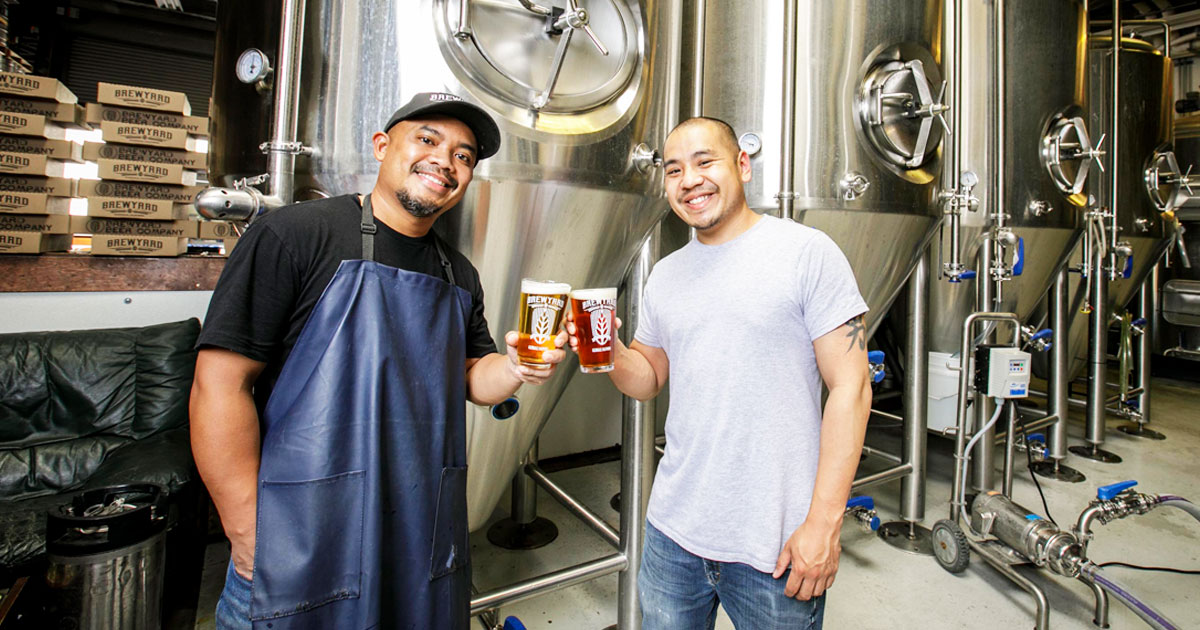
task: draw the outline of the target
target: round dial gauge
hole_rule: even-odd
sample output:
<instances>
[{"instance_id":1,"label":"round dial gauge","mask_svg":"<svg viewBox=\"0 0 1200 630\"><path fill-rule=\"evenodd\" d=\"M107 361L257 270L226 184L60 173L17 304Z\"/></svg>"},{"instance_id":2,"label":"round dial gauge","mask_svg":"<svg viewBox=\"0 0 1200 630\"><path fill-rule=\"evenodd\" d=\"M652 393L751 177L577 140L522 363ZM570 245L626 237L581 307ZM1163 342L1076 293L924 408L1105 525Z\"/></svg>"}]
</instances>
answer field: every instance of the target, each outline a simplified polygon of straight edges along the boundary
<instances>
[{"instance_id":1,"label":"round dial gauge","mask_svg":"<svg viewBox=\"0 0 1200 630\"><path fill-rule=\"evenodd\" d=\"M739 139L739 147L750 156L756 155L762 149L762 141L759 135L752 133L744 133Z\"/></svg>"},{"instance_id":2,"label":"round dial gauge","mask_svg":"<svg viewBox=\"0 0 1200 630\"><path fill-rule=\"evenodd\" d=\"M239 56L236 66L236 74L239 80L248 84L256 83L264 79L271 70L265 52L255 48L249 48Z\"/></svg>"}]
</instances>

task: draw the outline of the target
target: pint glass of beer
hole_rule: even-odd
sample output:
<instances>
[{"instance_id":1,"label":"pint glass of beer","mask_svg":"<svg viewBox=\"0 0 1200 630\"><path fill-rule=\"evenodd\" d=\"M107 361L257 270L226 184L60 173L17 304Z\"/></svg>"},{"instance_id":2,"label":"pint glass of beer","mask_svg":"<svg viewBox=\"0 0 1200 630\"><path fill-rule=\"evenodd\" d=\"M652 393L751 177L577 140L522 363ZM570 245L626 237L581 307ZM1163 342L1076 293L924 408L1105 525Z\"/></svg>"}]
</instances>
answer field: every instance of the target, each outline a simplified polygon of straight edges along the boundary
<instances>
[{"instance_id":1,"label":"pint glass of beer","mask_svg":"<svg viewBox=\"0 0 1200 630\"><path fill-rule=\"evenodd\" d=\"M532 366L548 365L542 358L543 351L555 350L554 340L563 317L567 298L572 288L567 284L523 279L521 287L519 326L519 340L517 350L520 363Z\"/></svg>"},{"instance_id":2,"label":"pint glass of beer","mask_svg":"<svg viewBox=\"0 0 1200 630\"><path fill-rule=\"evenodd\" d=\"M608 372L613 370L613 345L615 334L615 315L617 288L576 289L570 293L573 315L579 341L578 352L581 372L586 373Z\"/></svg>"}]
</instances>

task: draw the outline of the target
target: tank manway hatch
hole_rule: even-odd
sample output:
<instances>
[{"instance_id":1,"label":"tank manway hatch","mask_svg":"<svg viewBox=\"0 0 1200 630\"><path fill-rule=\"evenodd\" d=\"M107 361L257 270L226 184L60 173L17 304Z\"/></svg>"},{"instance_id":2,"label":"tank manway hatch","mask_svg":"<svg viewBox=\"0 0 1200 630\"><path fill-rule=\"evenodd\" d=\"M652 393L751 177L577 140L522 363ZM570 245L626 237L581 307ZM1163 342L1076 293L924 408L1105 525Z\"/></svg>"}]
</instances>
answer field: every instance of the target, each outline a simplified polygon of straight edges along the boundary
<instances>
[{"instance_id":1,"label":"tank manway hatch","mask_svg":"<svg viewBox=\"0 0 1200 630\"><path fill-rule=\"evenodd\" d=\"M643 27L641 15L623 0L566 0L565 8L526 0L444 0L435 4L440 38L448 64L467 90L509 120L527 128L565 135L587 135L602 131L622 119L636 103L643 49Z\"/></svg>"},{"instance_id":2,"label":"tank manway hatch","mask_svg":"<svg viewBox=\"0 0 1200 630\"><path fill-rule=\"evenodd\" d=\"M943 104L946 85L941 79L937 64L927 50L919 46L902 44L886 48L868 58L856 97L859 130L876 155L890 170L914 182L923 183L931 179L921 168L933 160L944 132L950 132L943 114L949 109Z\"/></svg>"}]
</instances>

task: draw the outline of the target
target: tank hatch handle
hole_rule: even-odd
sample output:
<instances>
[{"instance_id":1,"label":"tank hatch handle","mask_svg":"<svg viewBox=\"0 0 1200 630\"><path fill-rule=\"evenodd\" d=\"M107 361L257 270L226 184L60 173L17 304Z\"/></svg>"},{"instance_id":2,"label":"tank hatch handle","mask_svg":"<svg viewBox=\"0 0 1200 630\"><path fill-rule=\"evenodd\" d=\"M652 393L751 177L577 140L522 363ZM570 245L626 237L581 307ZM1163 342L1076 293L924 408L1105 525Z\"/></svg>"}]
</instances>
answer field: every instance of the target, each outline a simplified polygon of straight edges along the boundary
<instances>
[{"instance_id":1,"label":"tank hatch handle","mask_svg":"<svg viewBox=\"0 0 1200 630\"><path fill-rule=\"evenodd\" d=\"M933 96L933 88L924 70L924 64L918 59L906 61L892 61L879 66L866 77L860 92L863 97L860 113L878 147L904 167L915 168L921 166L940 140L933 135L933 125L936 118L947 134L951 132L943 114L950 108L943 103L946 87L944 80L937 96ZM898 119L918 120L919 124L917 135L910 148L903 146L893 138L889 129ZM898 86L907 85L916 90L915 94Z\"/></svg>"},{"instance_id":2,"label":"tank hatch handle","mask_svg":"<svg viewBox=\"0 0 1200 630\"><path fill-rule=\"evenodd\" d=\"M1151 200L1160 212L1169 212L1186 202L1192 193L1190 186L1190 168L1186 173L1181 170L1174 152L1170 150L1157 150L1149 159L1144 173L1146 189Z\"/></svg>"},{"instance_id":3,"label":"tank hatch handle","mask_svg":"<svg viewBox=\"0 0 1200 630\"><path fill-rule=\"evenodd\" d=\"M1105 155L1105 151L1100 149L1105 139L1103 135L1093 147L1084 121L1081 117L1063 118L1057 120L1042 139L1042 155L1045 166L1058 189L1068 195L1078 194L1083 190L1090 168L1093 163L1103 172L1104 168L1103 161L1099 159ZM1078 162L1073 178L1066 167L1068 163Z\"/></svg>"},{"instance_id":4,"label":"tank hatch handle","mask_svg":"<svg viewBox=\"0 0 1200 630\"><path fill-rule=\"evenodd\" d=\"M609 51L596 35L589 25L589 16L587 11L579 6L577 0L568 0L568 8L559 15L556 11L548 18L547 33L552 34L561 33L552 64L552 68L546 86L541 93L535 96L531 104L531 109L538 111L546 107L561 73L568 48L575 30L582 29L603 56L609 55Z\"/></svg>"}]
</instances>

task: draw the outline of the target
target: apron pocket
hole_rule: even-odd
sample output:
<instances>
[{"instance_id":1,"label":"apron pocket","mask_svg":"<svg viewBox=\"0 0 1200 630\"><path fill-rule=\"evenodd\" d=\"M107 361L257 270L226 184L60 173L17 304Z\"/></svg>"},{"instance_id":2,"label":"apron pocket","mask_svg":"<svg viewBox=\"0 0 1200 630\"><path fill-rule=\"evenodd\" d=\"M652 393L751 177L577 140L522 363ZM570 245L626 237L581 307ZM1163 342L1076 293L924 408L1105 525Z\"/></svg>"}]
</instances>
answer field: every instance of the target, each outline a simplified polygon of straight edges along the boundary
<instances>
[{"instance_id":1,"label":"apron pocket","mask_svg":"<svg viewBox=\"0 0 1200 630\"><path fill-rule=\"evenodd\" d=\"M468 521L466 502L466 467L451 467L442 469L433 534L432 559L430 573L431 580L445 576L469 564Z\"/></svg>"},{"instance_id":2,"label":"apron pocket","mask_svg":"<svg viewBox=\"0 0 1200 630\"><path fill-rule=\"evenodd\" d=\"M365 498L365 477L363 471L354 471L320 479L284 482L262 481L259 488L255 562L251 608L251 620L271 619L304 612L336 600L357 598L360 593L362 559L362 536Z\"/></svg>"}]
</instances>

